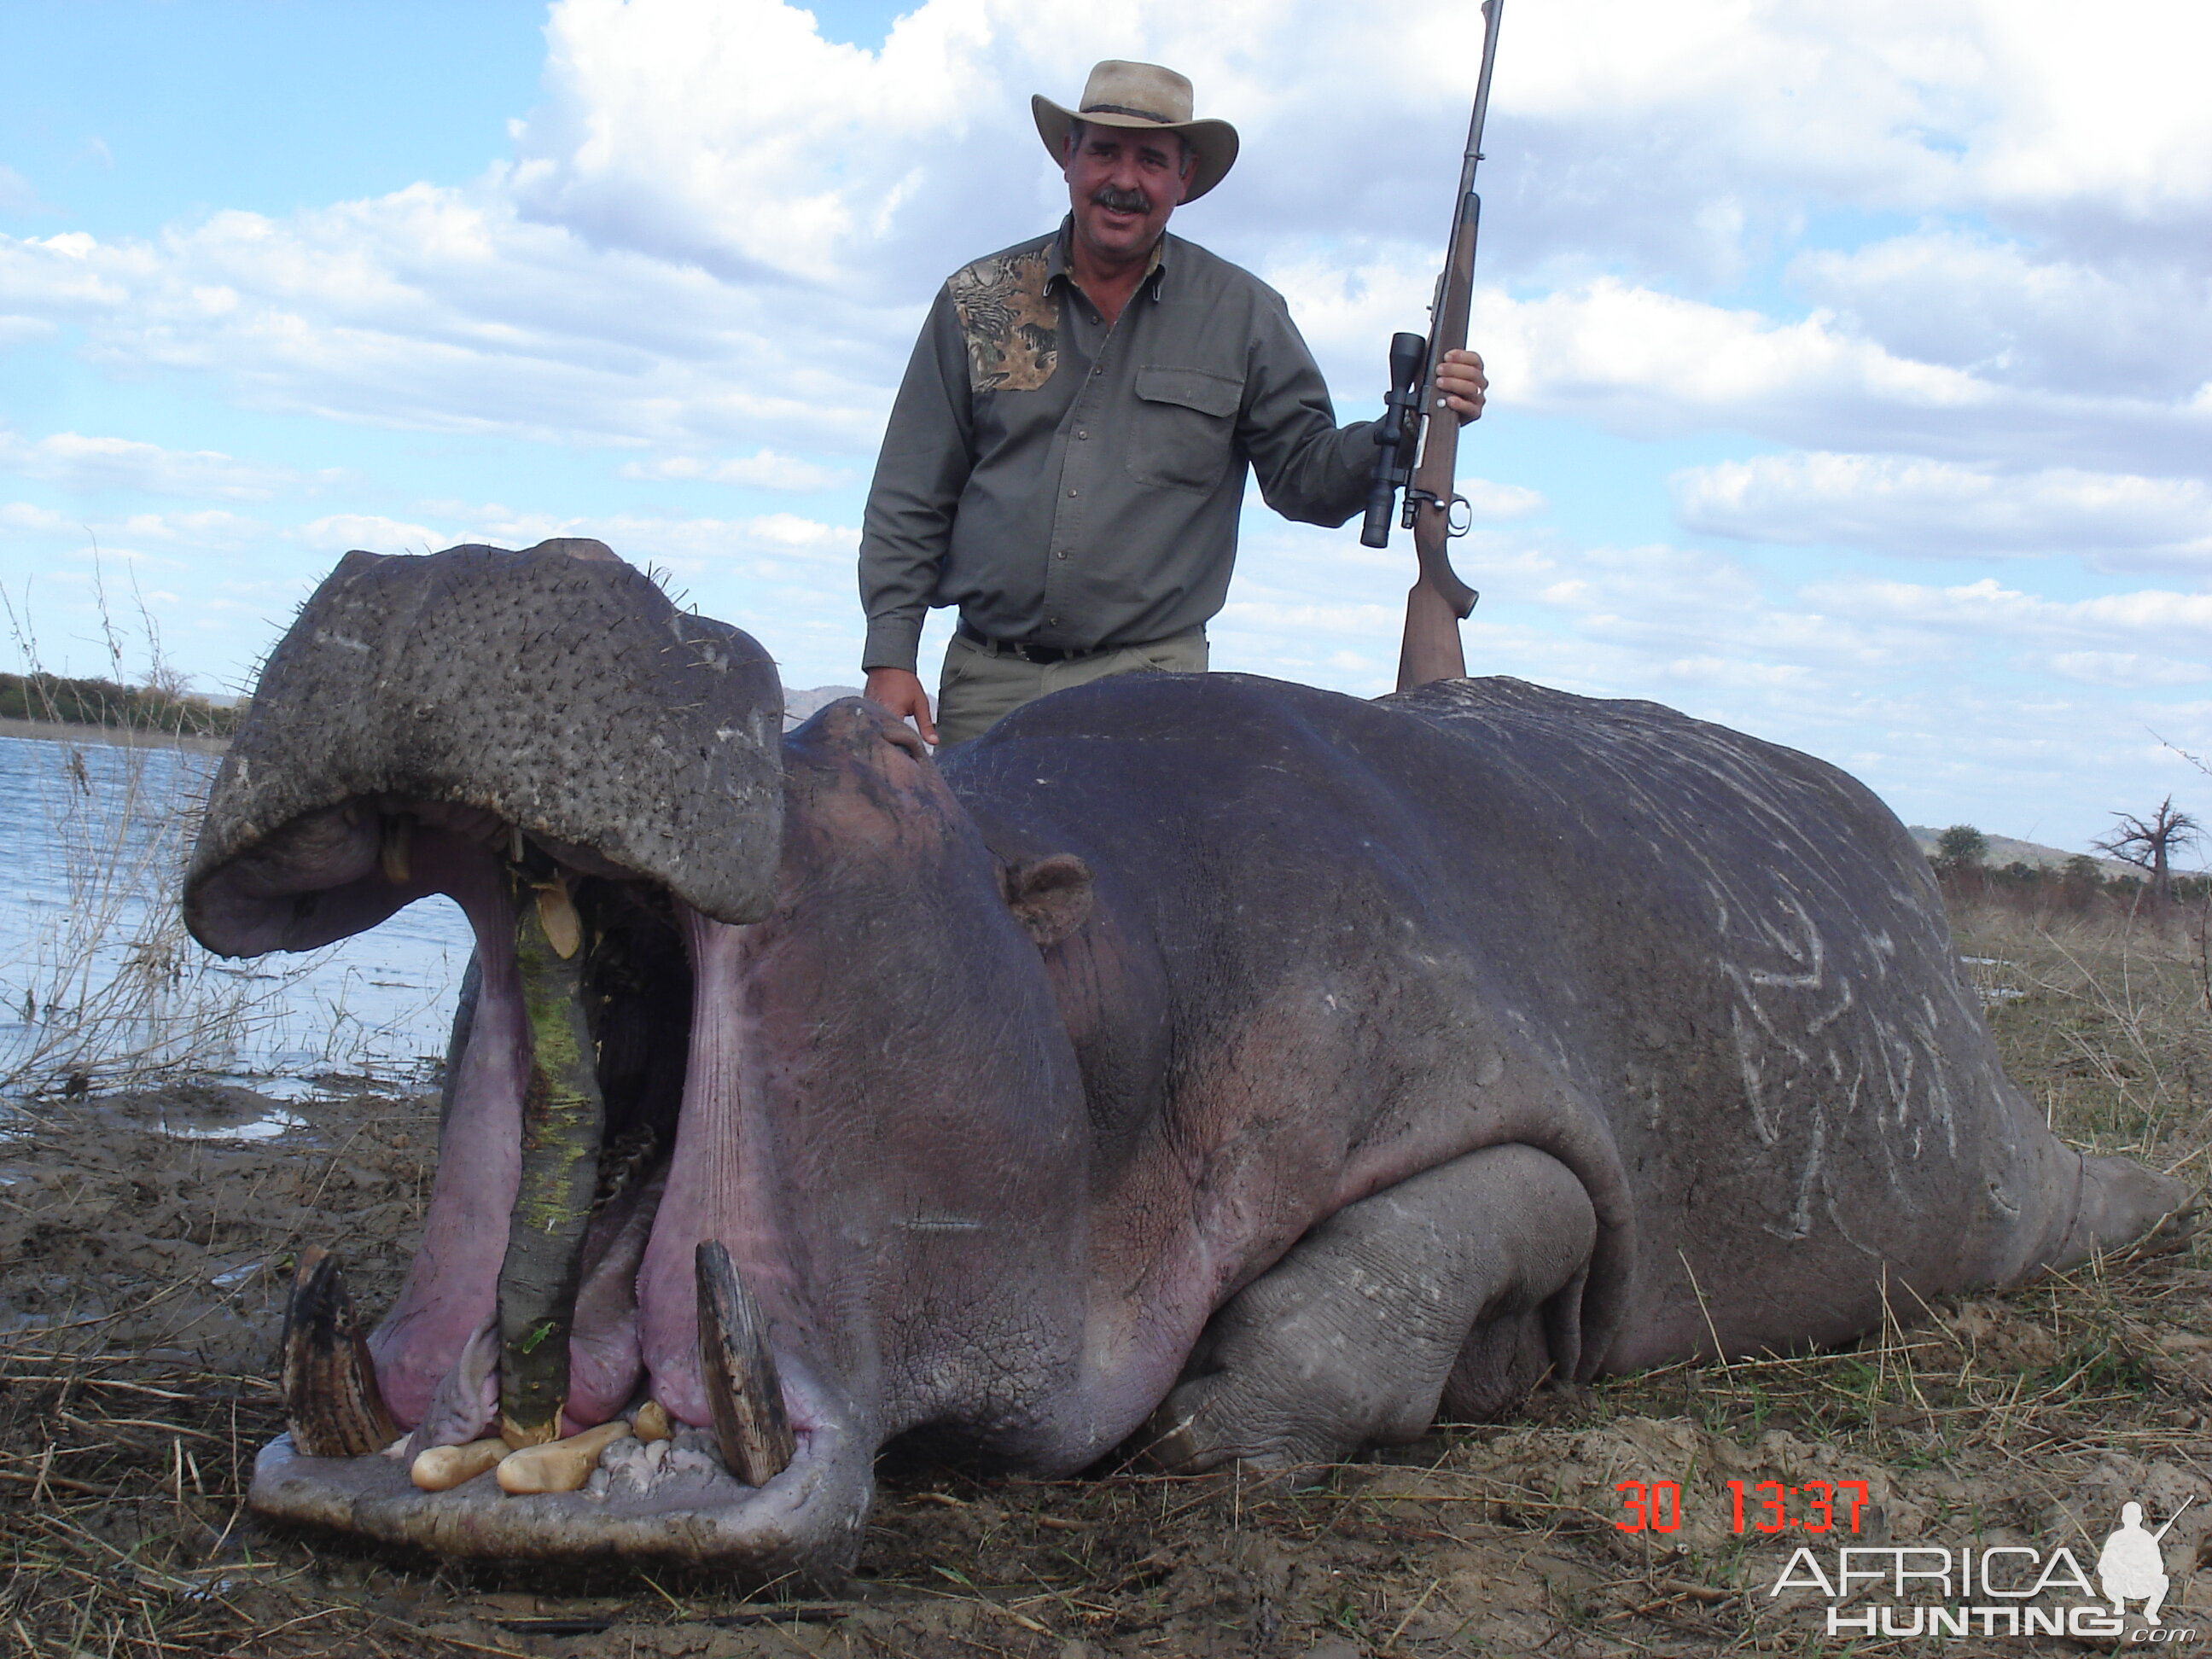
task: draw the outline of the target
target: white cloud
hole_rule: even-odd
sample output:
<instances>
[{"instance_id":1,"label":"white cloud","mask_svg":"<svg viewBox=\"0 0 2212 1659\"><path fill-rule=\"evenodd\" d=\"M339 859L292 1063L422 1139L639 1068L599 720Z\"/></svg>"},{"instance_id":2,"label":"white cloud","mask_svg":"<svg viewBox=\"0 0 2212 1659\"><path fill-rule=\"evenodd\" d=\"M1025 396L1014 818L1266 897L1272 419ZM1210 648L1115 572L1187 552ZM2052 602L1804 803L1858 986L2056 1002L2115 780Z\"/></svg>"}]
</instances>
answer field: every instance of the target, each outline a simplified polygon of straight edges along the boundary
<instances>
[{"instance_id":1,"label":"white cloud","mask_svg":"<svg viewBox=\"0 0 2212 1659\"><path fill-rule=\"evenodd\" d=\"M886 342L854 336L868 318L825 301L807 335L795 338L781 311L789 298L724 286L698 269L595 252L563 230L522 222L495 189L415 186L391 196L276 219L228 211L153 243L104 243L80 234L0 241L0 308L82 327L95 363L134 374L153 368L217 373L248 403L293 412L450 432L501 432L546 441L708 443L757 429L855 451L870 442L889 392L821 368L816 356L882 355Z\"/></svg>"},{"instance_id":2,"label":"white cloud","mask_svg":"<svg viewBox=\"0 0 2212 1659\"><path fill-rule=\"evenodd\" d=\"M1528 487L1477 477L1459 480L1458 491L1467 500L1470 512L1477 520L1500 521L1528 518L1541 511L1547 505L1543 494Z\"/></svg>"},{"instance_id":3,"label":"white cloud","mask_svg":"<svg viewBox=\"0 0 2212 1659\"><path fill-rule=\"evenodd\" d=\"M288 532L288 539L313 549L331 563L348 551L358 550L387 554L428 553L467 539L421 525L372 514L341 514L321 516Z\"/></svg>"},{"instance_id":4,"label":"white cloud","mask_svg":"<svg viewBox=\"0 0 2212 1659\"><path fill-rule=\"evenodd\" d=\"M1814 453L1767 456L1686 471L1671 479L1680 520L1691 530L1768 543L1832 543L1923 558L2073 553L2118 569L2150 564L2190 568L2212 576L2212 488L2200 481L2051 469L2022 476L1906 457Z\"/></svg>"},{"instance_id":5,"label":"white cloud","mask_svg":"<svg viewBox=\"0 0 2212 1659\"><path fill-rule=\"evenodd\" d=\"M860 477L924 303L957 264L1051 225L1064 198L1029 125L1028 94L1073 95L1096 57L1174 62L1246 139L1237 174L1176 226L1283 287L1350 411L1373 408L1387 337L1423 315L1464 123L1480 19L1462 0L1407 0L1389 17L1332 0L925 1L872 53L824 41L805 14L762 0L570 0L552 9L543 101L477 179L275 216L222 211L143 239L0 238L0 343L56 339L118 380L192 381L252 406L347 422L623 452L587 476L826 491ZM1806 453L1699 468L1677 480L1684 521L1711 532L1781 544L1847 540L1884 556L2033 552L2203 571L2212 434L2212 105L2200 94L2212 9L2124 4L2084 26L2053 0L1584 0L1510 9L1483 176L1487 222L1475 325L1501 414L1550 416L1553 464L1582 421L1639 441L1735 432ZM1601 695L1660 694L1929 793L2112 775L2118 733L2205 656L2197 595L2146 591L2085 599L2077 559L2061 599L2014 585L1813 582L1695 549L1568 547L1537 518L1543 500L1486 457L1461 563L1489 596L1468 628L1470 660ZM711 611L772 626L775 649L826 665L852 657L850 504L812 516L590 514L514 477L404 485L305 526L160 515L94 528L150 557L214 549L240 586L175 585L191 607L282 617L308 556L584 533L675 570ZM1405 562L1255 517L1217 661L1370 690L1389 682ZM213 452L53 453L15 440L40 475L166 480L213 508L299 483ZM81 535L47 506L0 507L16 545ZM419 500L470 487L477 504Z\"/></svg>"},{"instance_id":6,"label":"white cloud","mask_svg":"<svg viewBox=\"0 0 2212 1659\"><path fill-rule=\"evenodd\" d=\"M2082 684L2125 689L2197 684L2212 678L2212 659L2191 661L2134 652L2067 652L2056 653L2029 665Z\"/></svg>"},{"instance_id":7,"label":"white cloud","mask_svg":"<svg viewBox=\"0 0 2212 1659\"><path fill-rule=\"evenodd\" d=\"M229 499L265 499L300 478L289 471L242 461L215 451L179 452L142 441L61 432L34 441L0 431L0 471L58 484L72 494L122 491L183 496L214 496Z\"/></svg>"},{"instance_id":8,"label":"white cloud","mask_svg":"<svg viewBox=\"0 0 2212 1659\"><path fill-rule=\"evenodd\" d=\"M1923 636L1951 641L1977 640L2038 644L2060 650L2089 647L2166 656L2178 660L2203 659L2212 635L2212 594L2145 589L2074 600L2054 599L1985 580L1942 587L1894 581L1819 581L1802 590L1808 601L1863 625L1908 630Z\"/></svg>"},{"instance_id":9,"label":"white cloud","mask_svg":"<svg viewBox=\"0 0 2212 1659\"><path fill-rule=\"evenodd\" d=\"M0 505L0 524L15 529L52 532L69 527L72 521L65 516L50 508L20 501Z\"/></svg>"},{"instance_id":10,"label":"white cloud","mask_svg":"<svg viewBox=\"0 0 2212 1659\"><path fill-rule=\"evenodd\" d=\"M1851 252L1824 250L1800 255L1790 266L1792 283L1893 352L1969 371L1997 385L2066 393L2186 401L2212 374L2212 287L2196 262L2111 261L2100 266L2084 258L2041 257L1978 233L1927 231L1881 240Z\"/></svg>"},{"instance_id":11,"label":"white cloud","mask_svg":"<svg viewBox=\"0 0 2212 1659\"><path fill-rule=\"evenodd\" d=\"M777 490L807 492L832 488L849 481L849 473L824 467L763 448L752 455L714 461L688 456L672 457L653 462L628 462L618 470L624 478L709 482Z\"/></svg>"},{"instance_id":12,"label":"white cloud","mask_svg":"<svg viewBox=\"0 0 2212 1659\"><path fill-rule=\"evenodd\" d=\"M1062 198L1028 120L1029 90L1073 95L1091 57L1133 52L1188 69L1203 106L1242 125L1246 155L1232 180L1177 222L1286 286L1345 390L1365 408L1388 332L1420 316L1458 144L1479 20L1456 0L1410 0L1386 28L1327 0L1135 1L1108 16L1066 0L930 0L898 21L878 53L823 40L808 15L769 0L568 0L550 15L544 103L515 127L515 154L465 189L424 186L276 219L226 211L149 242L0 239L0 329L76 325L105 367L213 371L255 404L406 427L650 447L680 458L769 443L728 481L779 488L766 455L800 452L799 477L869 452L921 306L946 270L1052 222ZM2089 31L2057 28L2047 2L1717 0L1656 10L1638 0L1521 9L1507 24L1492 125L1491 270L1516 287L1485 295L1477 320L1502 405L1583 416L1638 437L1729 428L1806 447L2122 471L2197 473L2212 432L2212 307L2197 249L2212 228L2212 129L2197 99L2122 94L2122 70L2162 84L2206 22L2195 9L2122 10ZM1826 307L1801 318L1709 302L1687 290L1745 273L1816 213L1965 214L1973 222L1798 262L1797 276ZM2063 258L2033 253L1991 227L2008 213L2041 234L2115 212L2131 227L2125 246L2068 233Z\"/></svg>"}]
</instances>

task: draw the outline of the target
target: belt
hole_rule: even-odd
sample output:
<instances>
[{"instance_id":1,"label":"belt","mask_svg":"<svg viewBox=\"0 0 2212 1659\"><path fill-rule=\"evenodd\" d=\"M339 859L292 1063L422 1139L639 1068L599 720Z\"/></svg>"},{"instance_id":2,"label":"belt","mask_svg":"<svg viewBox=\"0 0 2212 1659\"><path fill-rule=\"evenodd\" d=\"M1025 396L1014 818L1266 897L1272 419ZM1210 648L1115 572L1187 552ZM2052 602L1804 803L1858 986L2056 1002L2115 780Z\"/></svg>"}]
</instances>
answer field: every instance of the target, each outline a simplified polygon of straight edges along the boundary
<instances>
[{"instance_id":1,"label":"belt","mask_svg":"<svg viewBox=\"0 0 2212 1659\"><path fill-rule=\"evenodd\" d=\"M1052 665L1077 658L1099 654L1099 651L1043 646L1029 640L994 641L974 630L963 621L956 626L956 635L993 656L1010 656L1036 665Z\"/></svg>"}]
</instances>

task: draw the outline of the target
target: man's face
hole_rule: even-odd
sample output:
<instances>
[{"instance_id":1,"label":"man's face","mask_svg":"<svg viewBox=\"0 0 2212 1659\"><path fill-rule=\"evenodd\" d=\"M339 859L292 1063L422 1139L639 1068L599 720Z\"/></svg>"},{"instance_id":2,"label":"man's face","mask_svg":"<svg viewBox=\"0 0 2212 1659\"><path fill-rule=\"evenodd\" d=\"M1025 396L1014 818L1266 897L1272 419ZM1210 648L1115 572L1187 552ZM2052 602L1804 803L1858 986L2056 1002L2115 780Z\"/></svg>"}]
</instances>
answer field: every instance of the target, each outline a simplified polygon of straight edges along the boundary
<instances>
[{"instance_id":1,"label":"man's face","mask_svg":"<svg viewBox=\"0 0 2212 1659\"><path fill-rule=\"evenodd\" d=\"M1174 207L1182 202L1188 183L1183 147L1177 136L1087 124L1080 127L1066 168L1077 234L1093 255L1109 263L1122 263L1145 256L1162 233Z\"/></svg>"}]
</instances>

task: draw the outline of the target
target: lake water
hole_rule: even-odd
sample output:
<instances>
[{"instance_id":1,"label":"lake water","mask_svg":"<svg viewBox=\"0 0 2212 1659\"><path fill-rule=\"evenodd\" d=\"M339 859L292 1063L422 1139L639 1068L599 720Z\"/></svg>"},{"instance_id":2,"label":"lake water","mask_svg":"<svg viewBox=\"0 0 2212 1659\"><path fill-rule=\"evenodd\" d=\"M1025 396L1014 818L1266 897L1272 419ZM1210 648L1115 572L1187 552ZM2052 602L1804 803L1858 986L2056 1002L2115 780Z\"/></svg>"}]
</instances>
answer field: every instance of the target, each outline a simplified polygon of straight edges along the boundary
<instances>
[{"instance_id":1,"label":"lake water","mask_svg":"<svg viewBox=\"0 0 2212 1659\"><path fill-rule=\"evenodd\" d=\"M0 738L0 858L9 902L0 905L0 1079L9 1094L55 1086L75 1071L94 1085L185 1071L247 1083L265 1094L294 1095L331 1073L406 1083L426 1079L443 1051L453 1002L471 945L459 908L441 897L419 902L374 930L321 951L232 962L211 957L180 931L176 885L218 757L180 750Z\"/></svg>"}]
</instances>

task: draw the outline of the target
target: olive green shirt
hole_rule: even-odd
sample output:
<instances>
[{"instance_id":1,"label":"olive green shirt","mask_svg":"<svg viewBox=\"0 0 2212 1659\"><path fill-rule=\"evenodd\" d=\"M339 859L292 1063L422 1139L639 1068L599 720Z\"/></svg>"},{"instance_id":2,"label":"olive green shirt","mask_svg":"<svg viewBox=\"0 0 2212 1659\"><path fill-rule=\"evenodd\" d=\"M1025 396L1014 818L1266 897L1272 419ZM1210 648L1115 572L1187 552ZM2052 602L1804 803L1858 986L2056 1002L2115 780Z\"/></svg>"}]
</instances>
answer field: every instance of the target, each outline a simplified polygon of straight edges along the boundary
<instances>
[{"instance_id":1,"label":"olive green shirt","mask_svg":"<svg viewBox=\"0 0 2212 1659\"><path fill-rule=\"evenodd\" d=\"M1335 526L1363 508L1376 452L1369 422L1339 429L1323 379L1279 295L1251 275L1188 241L1164 234L1149 274L1110 327L1072 280L1062 229L973 263L950 278L932 307L895 402L865 513L859 579L868 627L862 666L915 669L924 615L931 606L957 605L968 627L987 637L1086 652L1154 641L1198 628L1222 608L1231 577L1248 465L1269 506L1290 519Z\"/></svg>"}]
</instances>

